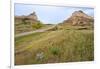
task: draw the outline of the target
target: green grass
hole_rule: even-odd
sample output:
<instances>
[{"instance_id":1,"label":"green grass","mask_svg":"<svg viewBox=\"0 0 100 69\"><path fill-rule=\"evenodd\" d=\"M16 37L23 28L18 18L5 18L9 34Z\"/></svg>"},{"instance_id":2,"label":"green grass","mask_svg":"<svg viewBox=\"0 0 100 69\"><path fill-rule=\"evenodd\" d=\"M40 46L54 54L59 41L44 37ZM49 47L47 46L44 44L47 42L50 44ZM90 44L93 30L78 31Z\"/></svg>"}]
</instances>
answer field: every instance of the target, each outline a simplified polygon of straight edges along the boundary
<instances>
[{"instance_id":1,"label":"green grass","mask_svg":"<svg viewBox=\"0 0 100 69\"><path fill-rule=\"evenodd\" d=\"M31 23L32 22L27 22L23 21L20 23L16 21L15 24L15 34L24 33L22 32L27 32L35 30L40 29L43 27L45 27L45 25L38 21ZM18 24L17 25L17 23L18 23Z\"/></svg>"},{"instance_id":2,"label":"green grass","mask_svg":"<svg viewBox=\"0 0 100 69\"><path fill-rule=\"evenodd\" d=\"M94 44L93 39L94 41L93 37L94 33L93 35L93 30L68 30L62 29L64 30L49 31L42 33L37 33L21 37L17 38L15 38L15 64L17 65L32 64L49 63L53 63L66 62L83 61L92 61L94 58L94 49L93 42Z\"/></svg>"},{"instance_id":3,"label":"green grass","mask_svg":"<svg viewBox=\"0 0 100 69\"><path fill-rule=\"evenodd\" d=\"M71 30L77 30L84 29L84 28L88 30L93 30L93 26L92 25L88 26L77 26L65 25L58 25L58 27L57 25L58 29L62 29Z\"/></svg>"}]
</instances>

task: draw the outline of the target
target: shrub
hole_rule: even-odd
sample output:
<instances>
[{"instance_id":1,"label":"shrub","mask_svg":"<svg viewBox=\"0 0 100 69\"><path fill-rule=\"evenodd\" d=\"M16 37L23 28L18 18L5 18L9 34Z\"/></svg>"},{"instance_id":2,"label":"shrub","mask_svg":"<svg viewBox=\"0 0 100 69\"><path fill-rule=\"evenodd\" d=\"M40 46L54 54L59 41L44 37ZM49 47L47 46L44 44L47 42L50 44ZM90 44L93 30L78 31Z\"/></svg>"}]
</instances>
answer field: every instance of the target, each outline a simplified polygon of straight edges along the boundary
<instances>
[{"instance_id":1,"label":"shrub","mask_svg":"<svg viewBox=\"0 0 100 69\"><path fill-rule=\"evenodd\" d=\"M43 25L41 22L37 22L39 23L33 23L32 27L34 28L32 29L38 29L44 26Z\"/></svg>"},{"instance_id":2,"label":"shrub","mask_svg":"<svg viewBox=\"0 0 100 69\"><path fill-rule=\"evenodd\" d=\"M60 49L57 47L52 47L51 46L50 51L53 55L58 55L60 53Z\"/></svg>"}]
</instances>

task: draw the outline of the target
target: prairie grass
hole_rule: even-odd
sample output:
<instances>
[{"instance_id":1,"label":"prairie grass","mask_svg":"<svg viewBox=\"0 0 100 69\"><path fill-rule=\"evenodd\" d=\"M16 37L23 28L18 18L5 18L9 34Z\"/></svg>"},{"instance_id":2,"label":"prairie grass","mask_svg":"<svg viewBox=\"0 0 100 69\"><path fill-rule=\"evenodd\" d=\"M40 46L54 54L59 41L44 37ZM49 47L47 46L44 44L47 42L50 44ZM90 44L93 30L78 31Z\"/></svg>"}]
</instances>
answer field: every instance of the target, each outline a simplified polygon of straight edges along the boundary
<instances>
[{"instance_id":1,"label":"prairie grass","mask_svg":"<svg viewBox=\"0 0 100 69\"><path fill-rule=\"evenodd\" d=\"M68 62L83 61L90 61L94 60L94 37L93 30L71 30L61 29L63 30L49 31L44 32L40 33L37 33L21 37L17 38L15 38L15 63L16 65L33 64L50 63Z\"/></svg>"}]
</instances>

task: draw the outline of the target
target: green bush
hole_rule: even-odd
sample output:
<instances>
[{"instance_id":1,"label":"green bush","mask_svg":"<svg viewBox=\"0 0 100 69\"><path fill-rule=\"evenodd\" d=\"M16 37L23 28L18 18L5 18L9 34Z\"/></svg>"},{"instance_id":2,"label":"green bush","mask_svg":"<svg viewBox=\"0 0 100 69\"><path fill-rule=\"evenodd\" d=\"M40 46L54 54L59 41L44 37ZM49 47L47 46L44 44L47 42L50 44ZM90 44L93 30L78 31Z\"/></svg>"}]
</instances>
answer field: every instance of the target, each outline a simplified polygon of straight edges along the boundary
<instances>
[{"instance_id":1,"label":"green bush","mask_svg":"<svg viewBox=\"0 0 100 69\"><path fill-rule=\"evenodd\" d=\"M56 47L51 47L50 50L53 55L58 55L60 52L60 48Z\"/></svg>"},{"instance_id":2,"label":"green bush","mask_svg":"<svg viewBox=\"0 0 100 69\"><path fill-rule=\"evenodd\" d=\"M43 25L41 22L37 22L39 23L33 23L32 28L34 29L38 29L44 26Z\"/></svg>"}]
</instances>

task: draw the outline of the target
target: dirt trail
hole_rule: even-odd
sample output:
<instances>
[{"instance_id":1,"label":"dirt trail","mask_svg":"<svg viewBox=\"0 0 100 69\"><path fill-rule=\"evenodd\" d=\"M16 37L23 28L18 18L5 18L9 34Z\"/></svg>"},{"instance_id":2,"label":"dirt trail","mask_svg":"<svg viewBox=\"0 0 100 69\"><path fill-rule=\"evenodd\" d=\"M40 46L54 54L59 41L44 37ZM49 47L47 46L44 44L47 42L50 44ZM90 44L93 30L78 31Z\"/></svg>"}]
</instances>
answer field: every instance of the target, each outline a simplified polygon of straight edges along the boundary
<instances>
[{"instance_id":1,"label":"dirt trail","mask_svg":"<svg viewBox=\"0 0 100 69\"><path fill-rule=\"evenodd\" d=\"M26 32L14 35L16 36L14 37L21 37L22 36L31 34L39 32L44 32L55 27L57 25L55 25L48 27L49 28L35 30L35 31Z\"/></svg>"}]
</instances>

